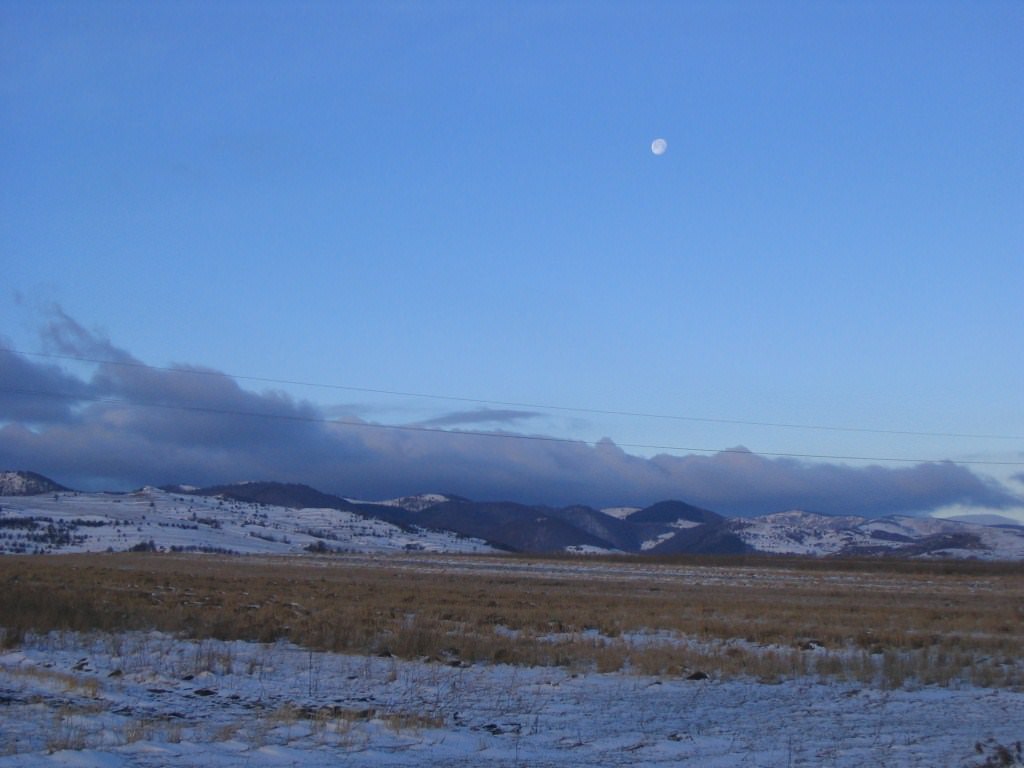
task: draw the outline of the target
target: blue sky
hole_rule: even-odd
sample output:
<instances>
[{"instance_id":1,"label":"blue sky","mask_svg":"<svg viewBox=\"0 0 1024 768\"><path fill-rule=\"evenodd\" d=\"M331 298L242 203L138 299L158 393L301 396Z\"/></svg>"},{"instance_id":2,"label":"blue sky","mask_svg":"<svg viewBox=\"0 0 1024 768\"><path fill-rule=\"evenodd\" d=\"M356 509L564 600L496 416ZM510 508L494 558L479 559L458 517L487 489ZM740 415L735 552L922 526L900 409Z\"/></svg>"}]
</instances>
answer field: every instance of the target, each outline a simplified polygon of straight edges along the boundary
<instances>
[{"instance_id":1,"label":"blue sky","mask_svg":"<svg viewBox=\"0 0 1024 768\"><path fill-rule=\"evenodd\" d=\"M948 467L995 494L954 490L903 504L911 512L958 505L1018 506L1024 489L1024 6L1019 3L0 3L0 337L9 350L0 460L107 485L205 479L210 463L185 434L171 437L146 420L156 418L144 387L121 371L40 354L201 368L221 373L240 399L264 398L324 420L498 431L580 440L586 464L529 453L553 445L495 440L486 469L451 459L457 437L419 432L416 447L380 446L361 431L360 450L319 445L308 477L270 451L257 463L244 434L223 427L217 481L278 472L353 494L446 490L517 498L587 494L589 503L634 503L656 491L737 510L816 504L822 511L855 509L857 486L870 496L876 469L899 479L933 465L911 462L782 459L775 454L993 462ZM724 482L749 487L749 500L728 501L670 471L661 481L618 467L616 487L593 445L604 437L621 447L630 466L652 470L652 456L717 460L730 466ZM46 421L13 370L41 386L58 367L69 387L137 401L120 439L91 432L121 406L84 399ZM780 476L820 477L823 471L851 472L851 483L768 480L715 451L743 446ZM154 465L205 477L142 478ZM144 445L153 465L127 460ZM601 411L659 414L686 418L617 416ZM650 143L663 136L669 151L656 157ZM196 386L174 390L182 408Z\"/></svg>"}]
</instances>

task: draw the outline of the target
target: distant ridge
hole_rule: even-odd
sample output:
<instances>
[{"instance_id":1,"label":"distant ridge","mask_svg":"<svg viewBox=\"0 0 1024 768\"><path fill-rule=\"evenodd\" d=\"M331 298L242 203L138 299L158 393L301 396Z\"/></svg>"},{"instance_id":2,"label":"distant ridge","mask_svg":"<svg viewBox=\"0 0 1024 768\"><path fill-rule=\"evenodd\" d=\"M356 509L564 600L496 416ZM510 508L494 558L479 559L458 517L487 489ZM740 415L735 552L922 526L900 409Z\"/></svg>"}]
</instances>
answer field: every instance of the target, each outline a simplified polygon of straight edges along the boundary
<instances>
[{"instance_id":1,"label":"distant ridge","mask_svg":"<svg viewBox=\"0 0 1024 768\"><path fill-rule=\"evenodd\" d=\"M872 556L1024 560L1024 526L985 525L940 518L899 516L880 518L826 515L797 510L733 519L679 500L665 500L623 515L603 512L585 505L554 507L505 501L477 501L453 495L426 493L379 501L357 501L300 484L265 481L207 486L170 485L120 494L75 492L33 471L0 471L0 552L113 551L138 548L220 552L302 552L383 551L401 549L457 552L590 553L668 555L777 554L814 556Z\"/></svg>"},{"instance_id":2,"label":"distant ridge","mask_svg":"<svg viewBox=\"0 0 1024 768\"><path fill-rule=\"evenodd\" d=\"M192 490L192 495L218 496L243 501L293 508L314 508L351 509L354 505L339 497L321 492L307 485L275 482L248 482L235 484L210 486Z\"/></svg>"}]
</instances>

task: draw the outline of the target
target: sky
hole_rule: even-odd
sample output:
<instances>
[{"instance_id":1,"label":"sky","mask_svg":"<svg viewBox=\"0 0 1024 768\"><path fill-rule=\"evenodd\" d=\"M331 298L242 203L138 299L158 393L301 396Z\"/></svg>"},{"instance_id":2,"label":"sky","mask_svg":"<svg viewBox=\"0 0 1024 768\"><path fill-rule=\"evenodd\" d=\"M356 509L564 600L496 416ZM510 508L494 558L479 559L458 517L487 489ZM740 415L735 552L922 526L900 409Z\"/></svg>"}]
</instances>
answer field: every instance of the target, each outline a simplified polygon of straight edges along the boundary
<instances>
[{"instance_id":1,"label":"sky","mask_svg":"<svg viewBox=\"0 0 1024 768\"><path fill-rule=\"evenodd\" d=\"M1024 8L1020 2L165 2L0 2L0 467L30 469L83 489L267 479L301 482L350 497L379 498L426 491L555 504L634 505L675 497L733 515L795 509L876 515L993 511L1024 519Z\"/></svg>"}]
</instances>

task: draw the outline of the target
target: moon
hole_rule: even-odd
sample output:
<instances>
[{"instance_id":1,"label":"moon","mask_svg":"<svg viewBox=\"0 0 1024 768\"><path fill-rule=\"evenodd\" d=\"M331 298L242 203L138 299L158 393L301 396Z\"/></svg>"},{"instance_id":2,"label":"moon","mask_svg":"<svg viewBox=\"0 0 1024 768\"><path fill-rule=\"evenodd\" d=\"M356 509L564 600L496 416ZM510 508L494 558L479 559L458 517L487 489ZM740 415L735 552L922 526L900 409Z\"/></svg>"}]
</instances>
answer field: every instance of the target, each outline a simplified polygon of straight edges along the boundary
<instances>
[{"instance_id":1,"label":"moon","mask_svg":"<svg viewBox=\"0 0 1024 768\"><path fill-rule=\"evenodd\" d=\"M651 144L651 152L655 155L659 156L664 154L667 149L667 141L662 138L656 138Z\"/></svg>"}]
</instances>

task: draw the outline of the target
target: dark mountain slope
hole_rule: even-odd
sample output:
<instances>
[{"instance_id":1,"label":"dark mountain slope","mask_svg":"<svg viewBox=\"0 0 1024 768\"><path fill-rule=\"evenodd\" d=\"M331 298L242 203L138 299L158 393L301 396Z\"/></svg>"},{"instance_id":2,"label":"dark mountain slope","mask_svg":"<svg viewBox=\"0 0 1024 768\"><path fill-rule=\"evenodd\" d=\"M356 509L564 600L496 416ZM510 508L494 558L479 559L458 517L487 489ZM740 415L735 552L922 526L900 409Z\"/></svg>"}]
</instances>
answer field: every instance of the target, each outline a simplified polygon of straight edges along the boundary
<instances>
[{"instance_id":1,"label":"dark mountain slope","mask_svg":"<svg viewBox=\"0 0 1024 768\"><path fill-rule=\"evenodd\" d=\"M743 554L753 550L724 524L704 524L689 528L677 529L674 536L648 551L652 554L664 555L673 554Z\"/></svg>"},{"instance_id":2,"label":"dark mountain slope","mask_svg":"<svg viewBox=\"0 0 1024 768\"><path fill-rule=\"evenodd\" d=\"M633 524L632 521L618 519L587 506L576 505L557 509L545 509L546 514L572 526L606 543L604 546L624 551L637 551L648 533L647 526Z\"/></svg>"},{"instance_id":3,"label":"dark mountain slope","mask_svg":"<svg viewBox=\"0 0 1024 768\"><path fill-rule=\"evenodd\" d=\"M726 518L714 512L676 500L659 502L631 514L627 519L630 523L658 523L670 525L677 522L682 521L693 523L718 525L724 523Z\"/></svg>"},{"instance_id":4,"label":"dark mountain slope","mask_svg":"<svg viewBox=\"0 0 1024 768\"><path fill-rule=\"evenodd\" d=\"M426 509L414 516L417 523L427 528L450 530L463 535L483 539L498 547L516 551L541 553L562 551L571 546L591 546L606 549L611 547L610 543L552 515L549 509L508 502L476 502L455 500L445 502Z\"/></svg>"}]
</instances>

